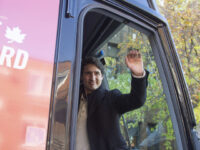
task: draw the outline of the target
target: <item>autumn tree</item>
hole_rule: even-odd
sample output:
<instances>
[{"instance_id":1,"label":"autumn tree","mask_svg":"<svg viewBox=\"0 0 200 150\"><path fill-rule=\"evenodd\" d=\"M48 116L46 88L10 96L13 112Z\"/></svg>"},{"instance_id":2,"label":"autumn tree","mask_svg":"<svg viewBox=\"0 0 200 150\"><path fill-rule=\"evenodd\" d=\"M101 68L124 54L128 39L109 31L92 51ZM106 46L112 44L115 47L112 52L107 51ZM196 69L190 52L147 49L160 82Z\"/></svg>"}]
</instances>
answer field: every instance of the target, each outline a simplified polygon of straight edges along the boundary
<instances>
[{"instance_id":1,"label":"autumn tree","mask_svg":"<svg viewBox=\"0 0 200 150\"><path fill-rule=\"evenodd\" d=\"M157 0L157 1L159 5L160 11L165 17L168 21L178 53L180 57L186 80L190 92L193 105L196 119L197 119L197 123L200 123L200 1L196 0L163 0L161 1Z\"/></svg>"}]
</instances>

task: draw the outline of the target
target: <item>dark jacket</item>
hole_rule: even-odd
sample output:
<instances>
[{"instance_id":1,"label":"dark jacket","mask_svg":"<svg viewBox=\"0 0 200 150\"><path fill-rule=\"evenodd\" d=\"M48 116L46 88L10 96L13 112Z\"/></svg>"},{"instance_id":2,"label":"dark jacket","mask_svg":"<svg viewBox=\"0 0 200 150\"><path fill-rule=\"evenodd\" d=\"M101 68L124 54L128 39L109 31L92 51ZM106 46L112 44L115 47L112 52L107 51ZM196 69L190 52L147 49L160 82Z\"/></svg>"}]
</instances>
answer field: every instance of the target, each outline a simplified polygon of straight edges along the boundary
<instances>
[{"instance_id":1,"label":"dark jacket","mask_svg":"<svg viewBox=\"0 0 200 150\"><path fill-rule=\"evenodd\" d=\"M124 139L122 135L121 135L119 123L120 116L124 113L135 109L140 107L144 104L146 97L146 92L148 72L147 72L145 77L140 79L132 78L131 86L131 90L130 94L121 94L120 90L115 90L109 91L101 87L90 94L89 94L87 98L88 100L88 109L87 128L89 141L91 150L126 150L128 149Z\"/></svg>"}]
</instances>

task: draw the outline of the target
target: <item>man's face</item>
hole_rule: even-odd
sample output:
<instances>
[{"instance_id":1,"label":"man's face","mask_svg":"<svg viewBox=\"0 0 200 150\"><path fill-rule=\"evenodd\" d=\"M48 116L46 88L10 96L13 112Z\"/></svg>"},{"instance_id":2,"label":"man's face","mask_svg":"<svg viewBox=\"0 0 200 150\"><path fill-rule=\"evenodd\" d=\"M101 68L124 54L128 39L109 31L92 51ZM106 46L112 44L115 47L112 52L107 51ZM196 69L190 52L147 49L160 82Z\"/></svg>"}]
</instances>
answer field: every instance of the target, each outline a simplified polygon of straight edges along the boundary
<instances>
[{"instance_id":1,"label":"man's face","mask_svg":"<svg viewBox=\"0 0 200 150\"><path fill-rule=\"evenodd\" d=\"M89 64L85 66L84 67L82 77L83 82L84 86L84 87L86 94L88 94L95 90L99 88L101 84L103 79L103 74L102 76L101 70L94 65L93 64Z\"/></svg>"}]
</instances>

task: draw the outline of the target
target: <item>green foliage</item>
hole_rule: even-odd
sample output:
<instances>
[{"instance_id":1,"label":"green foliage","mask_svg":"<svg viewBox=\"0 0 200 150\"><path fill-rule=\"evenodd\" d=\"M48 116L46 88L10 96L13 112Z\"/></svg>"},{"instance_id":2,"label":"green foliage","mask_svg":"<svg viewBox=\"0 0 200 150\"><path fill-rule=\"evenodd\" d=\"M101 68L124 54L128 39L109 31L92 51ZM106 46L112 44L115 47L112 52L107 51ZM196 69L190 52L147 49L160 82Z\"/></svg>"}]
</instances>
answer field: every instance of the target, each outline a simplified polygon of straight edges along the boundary
<instances>
[{"instance_id":1,"label":"green foliage","mask_svg":"<svg viewBox=\"0 0 200 150\"><path fill-rule=\"evenodd\" d=\"M129 93L130 91L130 82L131 78L130 77L130 73L126 73L118 75L116 79L112 78L114 79L109 79L109 85L110 89L116 89L116 87L123 93Z\"/></svg>"}]
</instances>

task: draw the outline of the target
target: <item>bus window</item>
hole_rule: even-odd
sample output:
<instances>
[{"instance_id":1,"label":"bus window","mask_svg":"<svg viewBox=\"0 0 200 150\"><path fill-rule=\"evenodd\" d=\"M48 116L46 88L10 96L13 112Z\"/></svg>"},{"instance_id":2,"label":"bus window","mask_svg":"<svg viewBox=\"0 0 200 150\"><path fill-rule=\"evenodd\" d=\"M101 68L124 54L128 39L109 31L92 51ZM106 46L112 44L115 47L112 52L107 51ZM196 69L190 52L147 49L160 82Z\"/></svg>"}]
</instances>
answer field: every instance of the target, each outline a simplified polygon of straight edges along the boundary
<instances>
[{"instance_id":1,"label":"bus window","mask_svg":"<svg viewBox=\"0 0 200 150\"><path fill-rule=\"evenodd\" d=\"M121 128L121 132L129 148L134 150L143 149L149 149L153 150L160 149L164 150L171 149L177 150L177 143L167 102L171 100L166 98L166 97L162 82L160 78L161 76L158 67L159 60L155 60L155 53L158 49L153 49L150 38L153 38L152 33L147 30L143 27L138 25L138 23L131 23L113 15L107 13L105 16L102 10L97 10L97 12L92 11L87 14L84 21L82 59L89 56L94 56L101 60L104 65L105 62L105 68L106 72L102 85L103 83L104 88L115 89L119 89L123 93L128 93L130 90L131 75L124 62L124 57L126 56L130 49L137 49L141 52L144 62L145 67L150 73L148 81L149 85L147 91L147 98L145 104L139 109L124 113L119 122Z\"/></svg>"},{"instance_id":2,"label":"bus window","mask_svg":"<svg viewBox=\"0 0 200 150\"><path fill-rule=\"evenodd\" d=\"M174 131L165 96L157 67L149 40L147 36L139 31L126 25L122 29L115 34L101 49L105 51L106 71L106 75L110 89L118 88L123 93L130 93L130 86L131 78L130 73L126 66L124 62L124 57L127 53L129 48L132 47L138 49L142 54L144 62L145 67L150 73L148 80L147 98L144 106L139 109L131 111L126 113L122 116L120 121L121 129L123 135L131 149L153 149L151 150L160 149L164 150L171 149L177 149L175 136Z\"/></svg>"}]
</instances>

